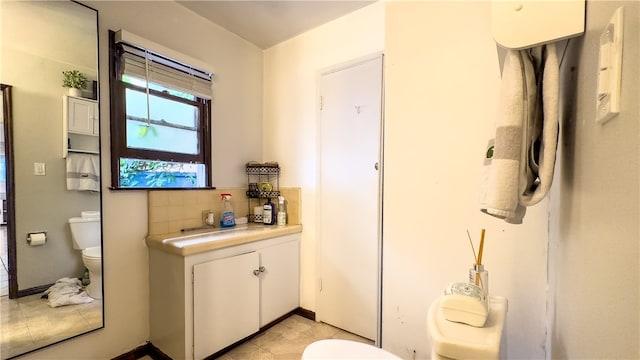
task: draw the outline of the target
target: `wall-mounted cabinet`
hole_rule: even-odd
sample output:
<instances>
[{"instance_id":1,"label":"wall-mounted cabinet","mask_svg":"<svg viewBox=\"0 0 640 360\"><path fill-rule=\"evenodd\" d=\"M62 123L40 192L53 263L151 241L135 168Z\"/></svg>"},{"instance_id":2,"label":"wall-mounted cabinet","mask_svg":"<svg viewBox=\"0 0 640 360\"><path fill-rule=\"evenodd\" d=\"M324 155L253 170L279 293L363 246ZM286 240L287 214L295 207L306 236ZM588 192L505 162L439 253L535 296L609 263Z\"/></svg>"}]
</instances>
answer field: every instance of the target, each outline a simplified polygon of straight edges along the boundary
<instances>
[{"instance_id":1,"label":"wall-mounted cabinet","mask_svg":"<svg viewBox=\"0 0 640 360\"><path fill-rule=\"evenodd\" d=\"M63 96L63 158L68 152L99 153L99 109L98 102L94 100L69 96Z\"/></svg>"}]
</instances>

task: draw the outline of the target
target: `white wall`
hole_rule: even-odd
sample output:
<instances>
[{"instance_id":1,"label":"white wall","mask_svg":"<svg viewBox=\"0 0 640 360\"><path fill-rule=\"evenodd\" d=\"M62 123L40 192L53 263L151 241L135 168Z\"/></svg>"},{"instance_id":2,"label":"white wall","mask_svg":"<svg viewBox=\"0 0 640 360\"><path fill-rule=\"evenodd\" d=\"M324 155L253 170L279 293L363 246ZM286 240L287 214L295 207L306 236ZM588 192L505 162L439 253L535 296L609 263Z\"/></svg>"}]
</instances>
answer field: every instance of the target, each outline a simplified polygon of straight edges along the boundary
<instances>
[{"instance_id":1,"label":"white wall","mask_svg":"<svg viewBox=\"0 0 640 360\"><path fill-rule=\"evenodd\" d=\"M317 83L319 71L328 67L382 51L384 46L384 3L375 3L264 51L264 160L278 160L282 168L281 186L294 186L302 188L302 223L304 227L301 245L301 306L306 309L316 311L315 295L316 267L315 249L316 245L317 149L316 113L317 109Z\"/></svg>"},{"instance_id":2,"label":"white wall","mask_svg":"<svg viewBox=\"0 0 640 360\"><path fill-rule=\"evenodd\" d=\"M108 29L117 30L122 28L209 64L216 71L213 110L215 186L224 187L239 186L247 181L243 171L245 161L262 158L262 51L256 47L213 24L174 2L110 2L96 1L87 4L99 10L100 39L101 121L103 170L103 225L105 329L73 339L24 357L28 359L59 359L63 358L96 359L112 358L132 350L149 339L149 305L148 252L143 240L147 232L147 191L110 191L108 177L110 173L108 62Z\"/></svg>"},{"instance_id":3,"label":"white wall","mask_svg":"<svg viewBox=\"0 0 640 360\"><path fill-rule=\"evenodd\" d=\"M410 2L389 2L386 11L385 137L384 182L383 347L405 358L411 358L414 349L419 360L429 358L430 347L426 321L429 304L440 295L449 282L465 280L473 258L466 232L468 228L477 246L481 228L487 228L483 260L489 273L490 293L508 297L507 331L508 339L507 358L544 359L547 264L547 200L529 209L522 225L510 225L480 212L478 203L483 157L488 138L492 134L499 93L500 71L495 43L490 34L490 8L488 2Z\"/></svg>"},{"instance_id":4,"label":"white wall","mask_svg":"<svg viewBox=\"0 0 640 360\"><path fill-rule=\"evenodd\" d=\"M640 357L640 238L638 224L640 216L640 94L640 37L640 3L636 1L587 1L586 35L572 41L565 60L564 92L569 95L565 121L562 126L563 140L560 150L559 179L553 190L550 231L550 269L549 358L554 359L636 359ZM624 38L621 101L621 113L603 126L595 123L595 102L596 98L599 36L618 7L624 7Z\"/></svg>"},{"instance_id":5,"label":"white wall","mask_svg":"<svg viewBox=\"0 0 640 360\"><path fill-rule=\"evenodd\" d=\"M428 306L442 291L448 282L465 280L473 259L466 235L466 228L472 232L476 241L481 227L487 228L487 244L484 258L489 270L492 293L509 297L510 356L544 358L547 244L546 201L529 210L523 226L513 226L481 214L478 205L482 160L496 107L500 74L495 44L488 33L489 9L487 3L392 2L378 3L267 50L265 54L264 160L276 159L283 164L283 184L303 187L302 299L301 306L315 311L316 153L316 82L318 70L381 50L385 52L386 79L384 281L383 347L407 358L415 348L418 358L427 358L430 351L425 319Z\"/></svg>"}]
</instances>

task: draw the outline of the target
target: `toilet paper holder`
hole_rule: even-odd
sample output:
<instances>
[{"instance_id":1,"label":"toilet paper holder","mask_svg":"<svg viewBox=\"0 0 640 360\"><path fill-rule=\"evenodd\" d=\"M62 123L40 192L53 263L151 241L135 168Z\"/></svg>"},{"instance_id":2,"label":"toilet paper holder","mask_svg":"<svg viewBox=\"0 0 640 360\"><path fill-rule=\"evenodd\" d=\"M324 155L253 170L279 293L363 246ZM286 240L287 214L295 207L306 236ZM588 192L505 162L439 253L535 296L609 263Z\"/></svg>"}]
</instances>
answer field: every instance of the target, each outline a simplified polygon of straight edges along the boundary
<instances>
[{"instance_id":1,"label":"toilet paper holder","mask_svg":"<svg viewBox=\"0 0 640 360\"><path fill-rule=\"evenodd\" d=\"M27 235L26 240L29 246L40 246L45 244L47 240L47 233L48 232L45 231L41 232L33 232L27 233Z\"/></svg>"}]
</instances>

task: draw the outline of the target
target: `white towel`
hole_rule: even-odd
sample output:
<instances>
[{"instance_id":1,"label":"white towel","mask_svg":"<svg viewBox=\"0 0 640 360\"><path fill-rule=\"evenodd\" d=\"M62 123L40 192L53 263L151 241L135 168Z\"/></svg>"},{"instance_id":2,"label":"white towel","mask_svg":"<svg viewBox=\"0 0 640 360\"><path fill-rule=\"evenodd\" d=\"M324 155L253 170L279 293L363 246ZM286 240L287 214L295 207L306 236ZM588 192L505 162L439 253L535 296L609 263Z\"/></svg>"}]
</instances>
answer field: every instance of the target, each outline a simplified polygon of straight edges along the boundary
<instances>
[{"instance_id":1,"label":"white towel","mask_svg":"<svg viewBox=\"0 0 640 360\"><path fill-rule=\"evenodd\" d=\"M525 206L531 206L536 204L544 198L550 189L554 172L559 130L559 64L555 44L547 44L546 49L546 56L542 81L542 119L538 118L537 127L528 138L533 141L526 156L527 162L521 166L520 182L521 184L520 203ZM536 126L528 126L533 129Z\"/></svg>"},{"instance_id":2,"label":"white towel","mask_svg":"<svg viewBox=\"0 0 640 360\"><path fill-rule=\"evenodd\" d=\"M503 219L507 222L517 224L521 223L526 212L526 206L534 205L546 195L552 181L558 130L558 62L554 43L547 46L547 55L541 69L545 69L542 86L544 97L544 116L540 110L542 99L539 99L533 60L528 50L508 51L504 65L495 139L490 140L485 156L484 181L481 197L481 211Z\"/></svg>"},{"instance_id":3,"label":"white towel","mask_svg":"<svg viewBox=\"0 0 640 360\"><path fill-rule=\"evenodd\" d=\"M65 305L81 304L85 303L92 302L92 298L88 296L86 292L82 290L82 286L80 280L76 278L70 278L67 277L57 280L55 284L48 288L43 294L47 296L50 307L57 307Z\"/></svg>"},{"instance_id":4,"label":"white towel","mask_svg":"<svg viewBox=\"0 0 640 360\"><path fill-rule=\"evenodd\" d=\"M99 155L94 154L74 153L67 153L66 164L67 190L90 191L100 192L100 168Z\"/></svg>"}]
</instances>

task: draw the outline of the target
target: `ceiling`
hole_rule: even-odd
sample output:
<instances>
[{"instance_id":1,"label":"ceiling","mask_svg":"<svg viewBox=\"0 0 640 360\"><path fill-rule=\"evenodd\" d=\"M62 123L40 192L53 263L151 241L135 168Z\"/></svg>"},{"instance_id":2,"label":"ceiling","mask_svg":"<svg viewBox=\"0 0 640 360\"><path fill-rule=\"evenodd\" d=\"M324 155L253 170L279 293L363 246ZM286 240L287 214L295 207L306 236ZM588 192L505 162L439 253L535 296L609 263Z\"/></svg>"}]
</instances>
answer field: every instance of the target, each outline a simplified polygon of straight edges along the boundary
<instances>
[{"instance_id":1,"label":"ceiling","mask_svg":"<svg viewBox=\"0 0 640 360\"><path fill-rule=\"evenodd\" d=\"M306 31L340 17L375 2L367 0L293 0L279 1L211 0L207 1L187 0L178 0L178 3L261 48L265 49L296 36Z\"/></svg>"}]
</instances>

